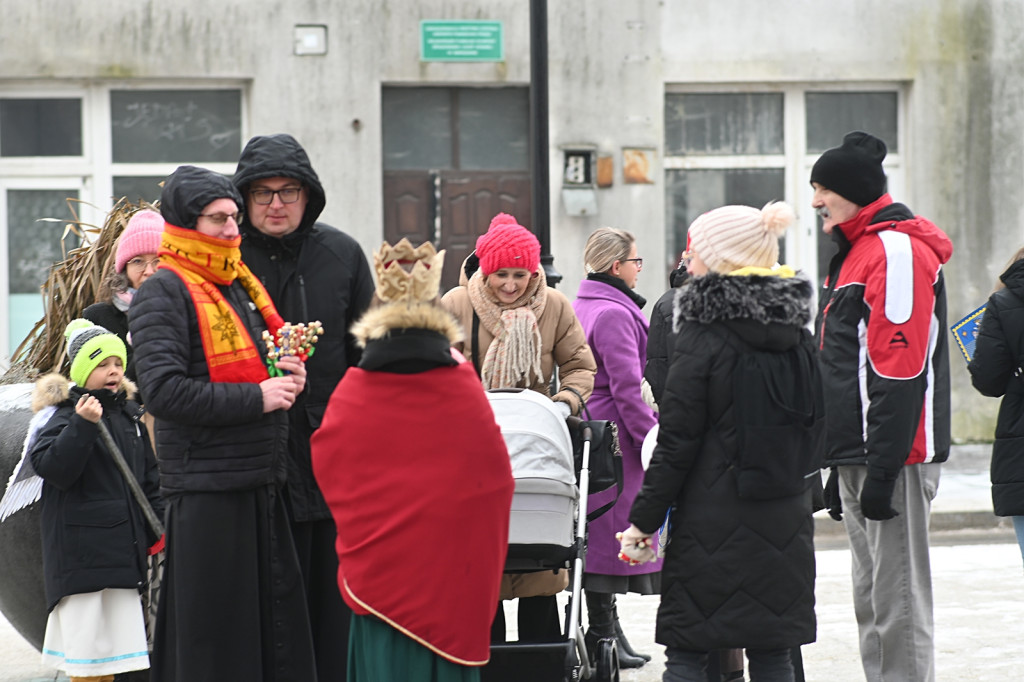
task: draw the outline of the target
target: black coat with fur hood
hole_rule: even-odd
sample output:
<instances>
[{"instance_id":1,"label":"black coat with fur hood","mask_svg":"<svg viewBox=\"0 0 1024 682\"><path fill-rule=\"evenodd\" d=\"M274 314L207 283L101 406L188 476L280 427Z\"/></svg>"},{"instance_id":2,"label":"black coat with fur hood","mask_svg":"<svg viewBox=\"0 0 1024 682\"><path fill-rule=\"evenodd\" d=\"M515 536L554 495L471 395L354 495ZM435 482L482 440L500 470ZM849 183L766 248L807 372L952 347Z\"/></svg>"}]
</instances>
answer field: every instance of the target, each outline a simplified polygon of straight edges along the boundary
<instances>
[{"instance_id":1,"label":"black coat with fur hood","mask_svg":"<svg viewBox=\"0 0 1024 682\"><path fill-rule=\"evenodd\" d=\"M141 589L145 583L147 550L156 540L122 475L100 440L98 426L75 414L75 404L87 392L56 373L39 378L32 396L34 412L55 405L56 411L41 428L28 455L35 472L44 480L41 507L41 527L47 609L51 609L65 596L111 588ZM125 380L123 391L114 394L107 390L89 391L103 404L103 420L159 518L163 513L156 463L145 426L139 421L143 410L127 396L134 394L135 386Z\"/></svg>"},{"instance_id":2,"label":"black coat with fur hood","mask_svg":"<svg viewBox=\"0 0 1024 682\"><path fill-rule=\"evenodd\" d=\"M675 305L676 346L662 397L658 443L641 490L631 510L630 521L644 532L656 531L673 505L671 538L662 572L662 598L657 621L656 642L680 650L701 651L729 648L785 649L815 640L813 526L810 488L802 495L768 500L741 499L729 463L735 456L737 445L733 401L733 373L740 353L711 324L723 324L753 348L784 352L809 341L811 286L804 278L768 276L725 276L712 273L689 281L678 290Z\"/></svg>"}]
</instances>

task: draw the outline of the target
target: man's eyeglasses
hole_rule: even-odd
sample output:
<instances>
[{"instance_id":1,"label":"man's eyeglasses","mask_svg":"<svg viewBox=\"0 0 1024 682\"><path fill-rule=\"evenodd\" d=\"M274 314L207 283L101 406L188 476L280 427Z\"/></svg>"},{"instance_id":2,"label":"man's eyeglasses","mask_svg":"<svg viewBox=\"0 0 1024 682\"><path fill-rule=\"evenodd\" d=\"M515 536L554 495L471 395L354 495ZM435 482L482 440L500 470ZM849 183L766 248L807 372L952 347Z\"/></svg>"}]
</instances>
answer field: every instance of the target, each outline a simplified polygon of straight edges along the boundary
<instances>
[{"instance_id":1,"label":"man's eyeglasses","mask_svg":"<svg viewBox=\"0 0 1024 682\"><path fill-rule=\"evenodd\" d=\"M300 187L288 187L277 190L273 190L261 188L250 190L249 194L255 204L264 205L268 205L272 203L276 194L279 197L282 203L287 204L295 203L299 199L302 189L301 185Z\"/></svg>"},{"instance_id":2,"label":"man's eyeglasses","mask_svg":"<svg viewBox=\"0 0 1024 682\"><path fill-rule=\"evenodd\" d=\"M155 271L159 267L161 260L160 256L151 260L146 260L137 257L130 259L127 263L128 266L142 270L146 269L151 265Z\"/></svg>"},{"instance_id":3,"label":"man's eyeglasses","mask_svg":"<svg viewBox=\"0 0 1024 682\"><path fill-rule=\"evenodd\" d=\"M632 258L622 259L621 263L622 262L635 262L638 270L641 270L643 266L643 258L637 258Z\"/></svg>"},{"instance_id":4,"label":"man's eyeglasses","mask_svg":"<svg viewBox=\"0 0 1024 682\"><path fill-rule=\"evenodd\" d=\"M240 225L243 219L244 213L240 211L233 214L220 213L206 214L199 214L200 217L206 218L215 226L222 226L226 223L228 219L232 219L238 225Z\"/></svg>"}]
</instances>

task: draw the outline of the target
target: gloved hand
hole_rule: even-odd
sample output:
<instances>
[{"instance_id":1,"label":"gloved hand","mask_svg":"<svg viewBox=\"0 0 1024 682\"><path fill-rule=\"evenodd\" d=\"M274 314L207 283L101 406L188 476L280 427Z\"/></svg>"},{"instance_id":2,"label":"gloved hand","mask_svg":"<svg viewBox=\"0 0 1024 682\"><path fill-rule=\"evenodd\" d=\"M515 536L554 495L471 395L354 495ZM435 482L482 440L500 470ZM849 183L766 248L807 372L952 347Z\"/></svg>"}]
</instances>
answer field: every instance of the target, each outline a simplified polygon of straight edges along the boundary
<instances>
[{"instance_id":1,"label":"gloved hand","mask_svg":"<svg viewBox=\"0 0 1024 682\"><path fill-rule=\"evenodd\" d=\"M633 524L626 530L616 534L616 539L620 541L620 552L617 558L632 565L656 561L657 556L651 534L644 533Z\"/></svg>"},{"instance_id":2,"label":"gloved hand","mask_svg":"<svg viewBox=\"0 0 1024 682\"><path fill-rule=\"evenodd\" d=\"M645 403L655 412L659 412L659 408L653 394L652 388L646 379L642 379L641 386L641 396Z\"/></svg>"},{"instance_id":3,"label":"gloved hand","mask_svg":"<svg viewBox=\"0 0 1024 682\"><path fill-rule=\"evenodd\" d=\"M886 480L882 474L872 472L869 468L860 497L861 510L866 519L881 521L892 519L899 514L891 505L891 499L895 487L896 479Z\"/></svg>"},{"instance_id":4,"label":"gloved hand","mask_svg":"<svg viewBox=\"0 0 1024 682\"><path fill-rule=\"evenodd\" d=\"M842 504L839 489L839 476L838 469L834 467L830 469L830 472L823 490L823 501L830 517L837 521L842 521Z\"/></svg>"},{"instance_id":5,"label":"gloved hand","mask_svg":"<svg viewBox=\"0 0 1024 682\"><path fill-rule=\"evenodd\" d=\"M569 404L565 402L561 401L554 401L555 406L558 410L562 418L568 418L571 414L571 408Z\"/></svg>"}]
</instances>

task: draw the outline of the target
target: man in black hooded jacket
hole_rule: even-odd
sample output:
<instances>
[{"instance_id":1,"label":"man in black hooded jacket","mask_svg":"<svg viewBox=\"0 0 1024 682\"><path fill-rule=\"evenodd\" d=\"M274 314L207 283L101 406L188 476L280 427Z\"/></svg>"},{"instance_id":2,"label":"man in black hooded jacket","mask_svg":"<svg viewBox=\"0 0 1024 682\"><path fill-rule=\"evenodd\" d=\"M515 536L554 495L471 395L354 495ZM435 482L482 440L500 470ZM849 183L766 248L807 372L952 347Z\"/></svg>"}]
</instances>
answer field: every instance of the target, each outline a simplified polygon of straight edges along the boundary
<instances>
[{"instance_id":1,"label":"man in black hooded jacket","mask_svg":"<svg viewBox=\"0 0 1024 682\"><path fill-rule=\"evenodd\" d=\"M340 596L337 581L336 528L311 471L310 436L319 426L329 397L349 366L356 366L361 354L348 330L368 307L374 288L370 267L360 246L352 237L317 220L326 205L325 192L302 146L289 134L252 137L242 152L233 181L247 204L242 226L242 260L259 277L284 319L290 323L320 321L325 332L307 362L307 387L289 412L290 428L286 498L307 595L320 682L332 682L346 679L346 657L350 611Z\"/></svg>"}]
</instances>

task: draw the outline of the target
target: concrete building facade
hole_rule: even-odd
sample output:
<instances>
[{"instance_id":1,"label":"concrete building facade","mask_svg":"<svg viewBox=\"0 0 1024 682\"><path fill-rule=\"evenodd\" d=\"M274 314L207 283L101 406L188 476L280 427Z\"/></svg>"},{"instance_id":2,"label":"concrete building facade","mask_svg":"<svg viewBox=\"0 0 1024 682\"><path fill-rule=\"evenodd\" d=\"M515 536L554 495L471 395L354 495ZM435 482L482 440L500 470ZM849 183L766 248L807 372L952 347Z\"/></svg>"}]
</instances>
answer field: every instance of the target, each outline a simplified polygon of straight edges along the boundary
<instances>
[{"instance_id":1,"label":"concrete building facade","mask_svg":"<svg viewBox=\"0 0 1024 682\"><path fill-rule=\"evenodd\" d=\"M82 217L99 224L114 195L156 200L159 180L184 162L230 174L242 145L253 135L289 131L306 147L328 193L324 220L352 234L368 252L386 238L432 239L449 250L449 277L494 212L505 209L530 225L529 154L530 7L528 0L345 0L178 1L0 0L0 285L0 354L9 354L42 309L36 293L48 263L59 257L61 224L35 222L42 217L68 218L65 197L79 198ZM985 302L1000 271L1024 240L1024 8L1018 0L860 0L856 2L651 0L548 2L550 210L550 251L570 298L583 275L582 248L591 231L606 224L634 232L646 264L637 289L651 301L663 292L693 217L720 204L787 200L799 215L784 244L785 260L818 279L830 253L810 206L809 167L850 129L865 128L884 138L891 149L885 165L894 197L942 227L954 241L955 255L946 268L951 323ZM961 356L953 354L955 439L990 438L996 403L973 394Z\"/></svg>"}]
</instances>

